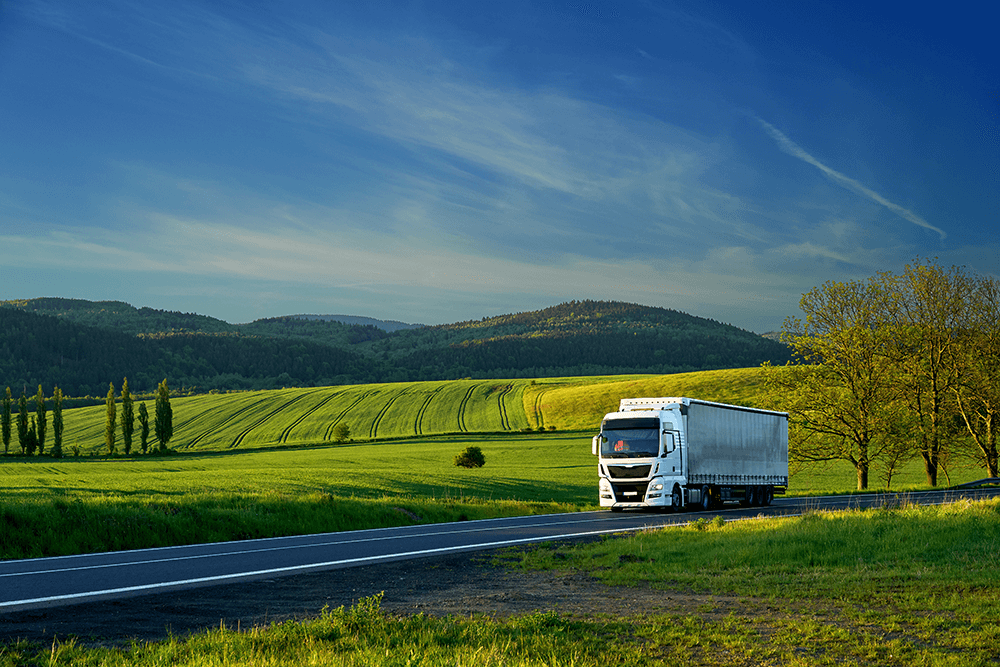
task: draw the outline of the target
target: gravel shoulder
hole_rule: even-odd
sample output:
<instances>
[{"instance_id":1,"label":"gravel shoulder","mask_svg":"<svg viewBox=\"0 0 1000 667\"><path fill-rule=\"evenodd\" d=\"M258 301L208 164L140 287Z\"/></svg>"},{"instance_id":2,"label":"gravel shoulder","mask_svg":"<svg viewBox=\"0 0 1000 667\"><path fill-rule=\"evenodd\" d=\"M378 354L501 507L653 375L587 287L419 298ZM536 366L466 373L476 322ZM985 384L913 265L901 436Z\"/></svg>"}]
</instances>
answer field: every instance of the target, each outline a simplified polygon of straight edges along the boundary
<instances>
[{"instance_id":1,"label":"gravel shoulder","mask_svg":"<svg viewBox=\"0 0 1000 667\"><path fill-rule=\"evenodd\" d=\"M154 641L219 627L244 628L318 616L323 607L351 606L363 598L382 593L381 609L386 613L398 615L466 616L481 615L499 617L543 611L586 617L603 614L618 616L645 613L694 613L711 616L747 611L740 600L638 587L612 587L580 572L526 571L493 564L491 551L471 554L403 561L131 598L0 614L0 644L22 639L46 645L73 637L82 645L126 645L133 641Z\"/></svg>"}]
</instances>

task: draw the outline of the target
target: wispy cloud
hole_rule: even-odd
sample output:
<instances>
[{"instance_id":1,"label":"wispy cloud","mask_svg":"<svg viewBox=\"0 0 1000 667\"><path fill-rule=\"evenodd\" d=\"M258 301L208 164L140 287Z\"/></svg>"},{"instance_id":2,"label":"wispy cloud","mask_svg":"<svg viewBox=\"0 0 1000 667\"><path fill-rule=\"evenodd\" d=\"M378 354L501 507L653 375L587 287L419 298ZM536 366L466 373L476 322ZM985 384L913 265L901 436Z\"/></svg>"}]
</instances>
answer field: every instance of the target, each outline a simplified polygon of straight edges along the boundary
<instances>
[{"instance_id":1,"label":"wispy cloud","mask_svg":"<svg viewBox=\"0 0 1000 667\"><path fill-rule=\"evenodd\" d=\"M825 165L795 143L779 130L759 117L754 118L776 142L783 151L816 167L829 178L844 187L868 198L883 206L902 218L916 225L938 233L942 241L946 238L946 232L928 222L918 215L907 209L890 201L857 181Z\"/></svg>"}]
</instances>

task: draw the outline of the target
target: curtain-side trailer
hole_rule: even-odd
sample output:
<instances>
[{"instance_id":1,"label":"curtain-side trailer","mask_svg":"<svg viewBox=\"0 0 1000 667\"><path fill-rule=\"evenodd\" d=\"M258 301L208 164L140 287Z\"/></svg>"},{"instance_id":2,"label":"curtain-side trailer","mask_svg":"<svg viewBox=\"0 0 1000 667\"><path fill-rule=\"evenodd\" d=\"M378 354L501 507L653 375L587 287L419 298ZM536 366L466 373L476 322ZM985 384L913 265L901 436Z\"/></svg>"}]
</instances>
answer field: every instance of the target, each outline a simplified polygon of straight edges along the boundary
<instances>
[{"instance_id":1,"label":"curtain-side trailer","mask_svg":"<svg viewBox=\"0 0 1000 667\"><path fill-rule=\"evenodd\" d=\"M679 510L690 505L708 509L730 501L748 506L770 504L774 494L784 494L788 484L788 414L784 413L680 397L621 399L618 411L604 416L599 434L593 438L592 453L598 457L600 505L616 511L628 508L671 508Z\"/></svg>"}]
</instances>

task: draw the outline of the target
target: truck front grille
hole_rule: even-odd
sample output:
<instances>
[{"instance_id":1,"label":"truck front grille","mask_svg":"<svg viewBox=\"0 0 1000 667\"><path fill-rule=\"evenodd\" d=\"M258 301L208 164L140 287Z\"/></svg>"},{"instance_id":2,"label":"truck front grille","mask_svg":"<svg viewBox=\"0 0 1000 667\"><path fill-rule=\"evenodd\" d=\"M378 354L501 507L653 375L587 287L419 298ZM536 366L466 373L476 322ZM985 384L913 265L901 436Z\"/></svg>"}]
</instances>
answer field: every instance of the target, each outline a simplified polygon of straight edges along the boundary
<instances>
[{"instance_id":1,"label":"truck front grille","mask_svg":"<svg viewBox=\"0 0 1000 667\"><path fill-rule=\"evenodd\" d=\"M609 477L613 479L643 479L648 477L651 466L649 465L632 466L606 465Z\"/></svg>"}]
</instances>

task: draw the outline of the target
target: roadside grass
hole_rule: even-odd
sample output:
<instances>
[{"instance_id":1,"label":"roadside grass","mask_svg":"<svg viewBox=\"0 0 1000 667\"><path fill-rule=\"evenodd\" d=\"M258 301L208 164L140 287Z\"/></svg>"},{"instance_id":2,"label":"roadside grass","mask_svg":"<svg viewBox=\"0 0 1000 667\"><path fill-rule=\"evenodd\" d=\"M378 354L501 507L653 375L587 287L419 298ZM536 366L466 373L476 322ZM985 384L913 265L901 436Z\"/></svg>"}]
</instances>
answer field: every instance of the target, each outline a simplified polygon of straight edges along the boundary
<instances>
[{"instance_id":1,"label":"roadside grass","mask_svg":"<svg viewBox=\"0 0 1000 667\"><path fill-rule=\"evenodd\" d=\"M577 433L447 436L363 444L328 445L274 450L127 458L11 459L0 466L0 558L19 558L323 532L531 514L595 509L594 470L588 439ZM452 458L471 444L483 449L487 466L477 469L457 468Z\"/></svg>"},{"instance_id":2,"label":"roadside grass","mask_svg":"<svg viewBox=\"0 0 1000 667\"><path fill-rule=\"evenodd\" d=\"M469 617L392 616L381 612L377 595L350 608L326 609L318 618L239 631L222 627L207 632L121 648L86 648L73 639L44 647L23 642L2 647L0 665L424 665L827 665L988 665L1000 661L1000 609L998 555L1000 536L1000 499L932 507L810 513L781 520L760 518L728 523L701 519L684 528L668 528L585 544L556 543L503 552L498 558L509 565L589 573L614 586L643 586L662 590L664 597L694 592L704 593L706 602L690 613L664 613L638 608L630 616L596 615L584 617L543 612L505 618Z\"/></svg>"}]
</instances>

